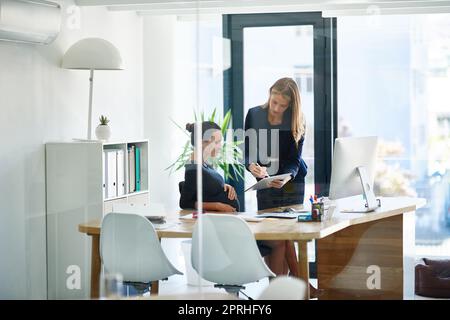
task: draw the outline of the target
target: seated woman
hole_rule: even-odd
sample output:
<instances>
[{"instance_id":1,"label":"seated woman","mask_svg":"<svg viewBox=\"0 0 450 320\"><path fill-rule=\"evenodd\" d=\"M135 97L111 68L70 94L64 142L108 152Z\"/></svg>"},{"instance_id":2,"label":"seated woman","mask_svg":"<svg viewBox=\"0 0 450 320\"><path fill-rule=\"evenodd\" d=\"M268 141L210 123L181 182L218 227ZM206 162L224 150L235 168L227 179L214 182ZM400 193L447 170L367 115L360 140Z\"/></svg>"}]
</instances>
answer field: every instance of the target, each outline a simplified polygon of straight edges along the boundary
<instances>
[{"instance_id":1,"label":"seated woman","mask_svg":"<svg viewBox=\"0 0 450 320\"><path fill-rule=\"evenodd\" d=\"M202 147L202 159L196 159L196 149L191 158L191 162L185 166L185 177L184 184L181 190L180 207L184 209L198 209L197 194L197 163L201 161L202 169L203 191L203 200L202 205L204 210L208 211L231 212L239 211L239 202L234 188L230 185L225 183L223 178L213 167L208 164L208 160L217 156L221 149L222 137L220 126L213 122L206 121L202 123ZM187 124L185 129L191 133L191 144L195 146L196 131L195 124Z\"/></svg>"},{"instance_id":2,"label":"seated woman","mask_svg":"<svg viewBox=\"0 0 450 320\"><path fill-rule=\"evenodd\" d=\"M197 165L200 161L202 165L203 195L202 207L206 211L215 211L227 213L235 212L240 210L239 202L235 190L231 185L225 184L222 176L212 167L208 164L208 160L214 157L220 152L222 140L221 128L216 123L207 121L202 123L202 159L196 159L196 149L191 158L191 162L185 166L185 179L183 187L181 189L181 195L179 204L182 209L198 209L197 192ZM288 265L292 276L298 276L297 266L298 264L295 255L295 250L292 241L269 241L264 245L258 244L261 255L265 257L269 267L278 275L283 274L287 274ZM191 144L195 147L196 129L194 124L187 124L185 129L191 133ZM283 270L277 270L274 266L280 264L280 260L283 266Z\"/></svg>"}]
</instances>

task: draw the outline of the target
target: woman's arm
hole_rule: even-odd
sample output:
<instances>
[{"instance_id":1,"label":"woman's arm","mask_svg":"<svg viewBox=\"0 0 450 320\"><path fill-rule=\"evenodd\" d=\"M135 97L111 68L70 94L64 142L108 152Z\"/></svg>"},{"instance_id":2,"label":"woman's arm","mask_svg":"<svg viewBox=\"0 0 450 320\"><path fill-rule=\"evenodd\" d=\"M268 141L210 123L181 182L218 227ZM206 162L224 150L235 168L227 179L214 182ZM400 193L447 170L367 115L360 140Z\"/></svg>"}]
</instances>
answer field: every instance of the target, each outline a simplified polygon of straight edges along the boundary
<instances>
[{"instance_id":1,"label":"woman's arm","mask_svg":"<svg viewBox=\"0 0 450 320\"><path fill-rule=\"evenodd\" d=\"M289 148L288 156L282 169L282 173L290 173L290 178L282 180L276 180L272 181L269 185L270 187L279 189L283 187L286 183L296 177L300 170L306 172L306 170L301 169L302 165L302 161L301 156L303 147L304 137L301 138L297 147L294 140L292 136L291 139L286 142L290 144L288 150Z\"/></svg>"},{"instance_id":2,"label":"woman's arm","mask_svg":"<svg viewBox=\"0 0 450 320\"><path fill-rule=\"evenodd\" d=\"M251 119L252 118L251 113L251 108L247 113L245 120L244 128L245 140L245 150L244 154L245 166L247 170L249 170L249 166L251 163L250 159L249 158L250 149L249 142L250 142L249 135L249 129L252 128Z\"/></svg>"},{"instance_id":3,"label":"woman's arm","mask_svg":"<svg viewBox=\"0 0 450 320\"><path fill-rule=\"evenodd\" d=\"M180 208L185 209L191 209L195 208L195 206L197 195L196 173L195 170L190 170L186 169L185 174L185 178L183 187L181 191L181 194L179 204Z\"/></svg>"},{"instance_id":4,"label":"woman's arm","mask_svg":"<svg viewBox=\"0 0 450 320\"><path fill-rule=\"evenodd\" d=\"M236 209L230 205L224 203L218 202L203 202L203 204L202 205L204 210L218 211L221 212L236 212ZM195 202L195 209L198 209L198 202Z\"/></svg>"},{"instance_id":5,"label":"woman's arm","mask_svg":"<svg viewBox=\"0 0 450 320\"><path fill-rule=\"evenodd\" d=\"M304 140L304 136L303 135L299 142L297 148L295 141L293 137L290 139L288 143L290 143L288 156L283 169L284 173L290 173L292 177L292 179L295 178L299 171L301 166L301 158Z\"/></svg>"},{"instance_id":6,"label":"woman's arm","mask_svg":"<svg viewBox=\"0 0 450 320\"><path fill-rule=\"evenodd\" d=\"M258 148L257 129L255 126L256 122L254 120L257 109L253 108L248 111L245 119L245 123L244 127L245 131L245 149L244 153L245 167L252 175L258 179L261 179L267 176L267 168L259 166L258 161Z\"/></svg>"}]
</instances>

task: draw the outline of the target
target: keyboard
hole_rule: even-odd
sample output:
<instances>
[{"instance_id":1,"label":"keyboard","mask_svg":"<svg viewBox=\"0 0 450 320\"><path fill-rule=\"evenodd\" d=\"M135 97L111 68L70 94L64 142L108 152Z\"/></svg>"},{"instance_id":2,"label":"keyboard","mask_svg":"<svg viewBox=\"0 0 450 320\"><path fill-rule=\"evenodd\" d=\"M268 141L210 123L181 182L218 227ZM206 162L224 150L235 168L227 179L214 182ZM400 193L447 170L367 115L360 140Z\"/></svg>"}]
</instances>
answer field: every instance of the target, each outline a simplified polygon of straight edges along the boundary
<instances>
[{"instance_id":1,"label":"keyboard","mask_svg":"<svg viewBox=\"0 0 450 320\"><path fill-rule=\"evenodd\" d=\"M254 215L250 215L238 214L237 216L241 218L247 222L261 222L265 218ZM188 214L180 217L181 220L191 220L195 219L192 214Z\"/></svg>"},{"instance_id":2,"label":"keyboard","mask_svg":"<svg viewBox=\"0 0 450 320\"><path fill-rule=\"evenodd\" d=\"M258 217L263 218L274 218L291 219L295 219L302 213L296 212L281 212L279 213L275 212L271 212L273 213L269 213L259 214Z\"/></svg>"}]
</instances>

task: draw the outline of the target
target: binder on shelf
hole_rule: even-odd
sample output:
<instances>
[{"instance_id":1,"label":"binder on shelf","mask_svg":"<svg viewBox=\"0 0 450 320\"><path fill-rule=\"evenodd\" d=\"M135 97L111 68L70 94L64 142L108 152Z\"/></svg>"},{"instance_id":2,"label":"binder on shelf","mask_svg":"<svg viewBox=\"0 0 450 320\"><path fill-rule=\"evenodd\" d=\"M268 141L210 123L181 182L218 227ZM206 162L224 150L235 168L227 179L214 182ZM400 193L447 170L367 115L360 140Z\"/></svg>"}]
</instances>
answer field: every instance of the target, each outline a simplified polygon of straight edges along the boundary
<instances>
[{"instance_id":1,"label":"binder on shelf","mask_svg":"<svg viewBox=\"0 0 450 320\"><path fill-rule=\"evenodd\" d=\"M138 147L136 147L135 150L135 158L136 166L135 164L136 178L136 186L135 191L140 191L141 189L141 184L140 165L140 159L141 149Z\"/></svg>"},{"instance_id":2,"label":"binder on shelf","mask_svg":"<svg viewBox=\"0 0 450 320\"><path fill-rule=\"evenodd\" d=\"M117 196L121 196L125 194L125 157L124 150L120 149L122 150L117 150Z\"/></svg>"},{"instance_id":3,"label":"binder on shelf","mask_svg":"<svg viewBox=\"0 0 450 320\"><path fill-rule=\"evenodd\" d=\"M107 150L105 151L106 155L106 179L107 197L105 198L110 198L118 196L117 195L117 150L114 150L110 149L112 150Z\"/></svg>"},{"instance_id":4,"label":"binder on shelf","mask_svg":"<svg viewBox=\"0 0 450 320\"><path fill-rule=\"evenodd\" d=\"M106 153L107 152L103 151L102 160L103 164L102 181L103 198L106 199L107 197L107 189L106 180L107 170Z\"/></svg>"},{"instance_id":5,"label":"binder on shelf","mask_svg":"<svg viewBox=\"0 0 450 320\"><path fill-rule=\"evenodd\" d=\"M128 148L128 158L129 162L128 167L129 168L128 177L129 181L128 182L128 193L132 193L135 192L135 183L136 179L135 172L135 146L132 146Z\"/></svg>"}]
</instances>

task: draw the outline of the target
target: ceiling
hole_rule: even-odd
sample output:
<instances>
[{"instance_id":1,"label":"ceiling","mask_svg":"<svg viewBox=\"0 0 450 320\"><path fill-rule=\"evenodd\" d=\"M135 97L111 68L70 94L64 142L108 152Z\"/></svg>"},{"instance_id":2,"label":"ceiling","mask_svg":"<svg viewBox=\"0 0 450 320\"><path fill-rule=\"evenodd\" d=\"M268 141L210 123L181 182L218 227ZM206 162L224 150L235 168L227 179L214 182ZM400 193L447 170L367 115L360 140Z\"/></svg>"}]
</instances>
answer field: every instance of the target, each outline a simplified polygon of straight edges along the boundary
<instances>
[{"instance_id":1,"label":"ceiling","mask_svg":"<svg viewBox=\"0 0 450 320\"><path fill-rule=\"evenodd\" d=\"M105 6L112 11L135 11L142 15L189 14L220 14L243 13L284 12L322 11L324 16L328 17L344 15L389 14L440 13L446 13L450 12L450 1L436 0L324 0L164 0L75 0L78 6Z\"/></svg>"}]
</instances>

